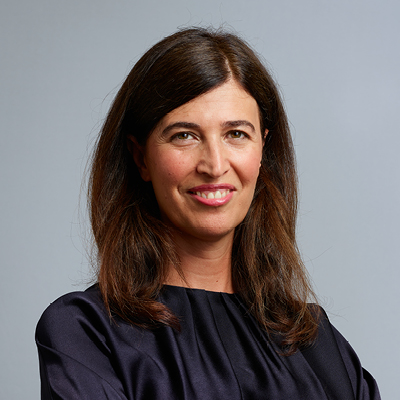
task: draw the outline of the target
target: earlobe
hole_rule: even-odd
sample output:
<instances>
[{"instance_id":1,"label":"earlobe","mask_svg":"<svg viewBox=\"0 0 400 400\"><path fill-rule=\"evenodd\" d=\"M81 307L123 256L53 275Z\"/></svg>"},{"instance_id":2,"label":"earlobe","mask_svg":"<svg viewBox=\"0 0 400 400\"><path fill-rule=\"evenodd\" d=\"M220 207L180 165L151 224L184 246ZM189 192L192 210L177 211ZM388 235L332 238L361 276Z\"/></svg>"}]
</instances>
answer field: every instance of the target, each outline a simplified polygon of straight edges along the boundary
<instances>
[{"instance_id":1,"label":"earlobe","mask_svg":"<svg viewBox=\"0 0 400 400\"><path fill-rule=\"evenodd\" d=\"M127 145L128 149L131 154L143 180L147 182L151 180L149 172L147 167L144 146L141 146L133 135L128 135L127 140Z\"/></svg>"}]
</instances>

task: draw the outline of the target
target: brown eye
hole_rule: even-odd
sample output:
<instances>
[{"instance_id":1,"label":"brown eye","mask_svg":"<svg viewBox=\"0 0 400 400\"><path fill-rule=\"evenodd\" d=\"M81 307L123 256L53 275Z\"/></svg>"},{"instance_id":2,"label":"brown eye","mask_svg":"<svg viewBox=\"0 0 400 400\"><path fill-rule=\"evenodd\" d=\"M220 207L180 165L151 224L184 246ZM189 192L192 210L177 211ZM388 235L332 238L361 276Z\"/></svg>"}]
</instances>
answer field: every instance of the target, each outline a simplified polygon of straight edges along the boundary
<instances>
[{"instance_id":1,"label":"brown eye","mask_svg":"<svg viewBox=\"0 0 400 400\"><path fill-rule=\"evenodd\" d=\"M174 135L174 138L181 140L186 140L192 138L192 135L188 133L183 132L181 133L176 133L178 134Z\"/></svg>"},{"instance_id":2,"label":"brown eye","mask_svg":"<svg viewBox=\"0 0 400 400\"><path fill-rule=\"evenodd\" d=\"M230 132L230 137L234 139L240 139L245 137L246 136L247 136L244 132L240 131L234 131Z\"/></svg>"}]
</instances>

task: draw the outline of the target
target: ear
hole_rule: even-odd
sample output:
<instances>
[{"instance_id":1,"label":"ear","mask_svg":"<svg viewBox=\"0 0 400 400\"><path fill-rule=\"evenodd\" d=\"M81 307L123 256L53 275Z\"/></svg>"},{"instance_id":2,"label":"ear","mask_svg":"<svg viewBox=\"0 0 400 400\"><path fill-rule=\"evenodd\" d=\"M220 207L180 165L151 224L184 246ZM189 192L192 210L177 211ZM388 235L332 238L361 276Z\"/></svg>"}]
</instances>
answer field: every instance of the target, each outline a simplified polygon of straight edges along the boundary
<instances>
[{"instance_id":1,"label":"ear","mask_svg":"<svg viewBox=\"0 0 400 400\"><path fill-rule=\"evenodd\" d=\"M263 137L263 146L264 146L266 139L267 136L269 131L270 130L266 129L265 130Z\"/></svg>"},{"instance_id":2,"label":"ear","mask_svg":"<svg viewBox=\"0 0 400 400\"><path fill-rule=\"evenodd\" d=\"M269 131L267 130L269 129L265 129L264 134L262 140L262 146L264 147L266 141L266 137L267 137ZM261 168L262 162L262 157L261 155L260 166Z\"/></svg>"},{"instance_id":3,"label":"ear","mask_svg":"<svg viewBox=\"0 0 400 400\"><path fill-rule=\"evenodd\" d=\"M128 135L127 140L127 145L128 149L131 154L138 169L143 180L147 182L151 180L149 172L147 167L145 154L145 150L144 146L139 145L137 139L132 135Z\"/></svg>"}]
</instances>

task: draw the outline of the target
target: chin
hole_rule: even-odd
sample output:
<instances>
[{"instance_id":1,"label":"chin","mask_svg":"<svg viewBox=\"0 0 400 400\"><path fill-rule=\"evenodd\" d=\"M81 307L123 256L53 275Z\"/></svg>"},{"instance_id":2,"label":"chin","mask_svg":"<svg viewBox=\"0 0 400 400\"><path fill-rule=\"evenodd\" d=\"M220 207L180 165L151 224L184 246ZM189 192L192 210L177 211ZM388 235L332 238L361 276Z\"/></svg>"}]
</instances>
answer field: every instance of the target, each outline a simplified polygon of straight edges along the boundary
<instances>
[{"instance_id":1,"label":"chin","mask_svg":"<svg viewBox=\"0 0 400 400\"><path fill-rule=\"evenodd\" d=\"M230 237L234 234L235 227L218 226L218 227L212 226L214 227L204 226L201 226L190 229L179 229L180 233L185 236L189 235L195 238L205 241L216 241L224 238L225 237Z\"/></svg>"}]
</instances>

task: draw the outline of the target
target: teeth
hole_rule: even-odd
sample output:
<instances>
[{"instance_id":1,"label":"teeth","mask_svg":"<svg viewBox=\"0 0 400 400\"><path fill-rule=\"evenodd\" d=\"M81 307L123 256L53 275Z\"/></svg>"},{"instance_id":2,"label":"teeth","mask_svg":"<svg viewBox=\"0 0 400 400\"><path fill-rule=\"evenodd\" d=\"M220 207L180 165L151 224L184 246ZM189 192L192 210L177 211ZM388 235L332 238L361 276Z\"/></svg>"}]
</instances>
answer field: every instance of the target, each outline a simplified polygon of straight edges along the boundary
<instances>
[{"instance_id":1,"label":"teeth","mask_svg":"<svg viewBox=\"0 0 400 400\"><path fill-rule=\"evenodd\" d=\"M196 192L196 195L205 199L218 199L225 198L230 191L228 190L222 192L218 190L219 191L214 192L210 192L206 195L205 193L201 192Z\"/></svg>"}]
</instances>

